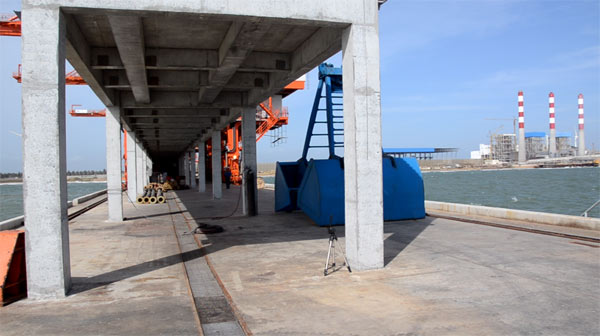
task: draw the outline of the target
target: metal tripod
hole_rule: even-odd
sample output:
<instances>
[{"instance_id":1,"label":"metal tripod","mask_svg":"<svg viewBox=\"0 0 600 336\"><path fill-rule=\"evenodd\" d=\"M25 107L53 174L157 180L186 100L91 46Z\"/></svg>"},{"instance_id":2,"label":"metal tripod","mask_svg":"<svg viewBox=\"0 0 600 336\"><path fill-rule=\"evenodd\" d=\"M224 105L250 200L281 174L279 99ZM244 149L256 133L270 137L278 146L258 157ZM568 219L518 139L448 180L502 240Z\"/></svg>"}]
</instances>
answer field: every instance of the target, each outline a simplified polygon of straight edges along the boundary
<instances>
[{"instance_id":1,"label":"metal tripod","mask_svg":"<svg viewBox=\"0 0 600 336\"><path fill-rule=\"evenodd\" d=\"M346 266L349 272L352 272L349 264L346 258L345 254L341 248L339 252L341 253L344 259L344 264L340 266L340 267L336 269L336 265L335 252L336 248L335 244L338 240L337 236L335 232L335 229L330 226L328 229L330 235L329 240L329 247L328 251L327 258L324 270L324 276L328 276L328 271L330 270L334 272L345 266ZM332 261L330 264L330 260Z\"/></svg>"}]
</instances>

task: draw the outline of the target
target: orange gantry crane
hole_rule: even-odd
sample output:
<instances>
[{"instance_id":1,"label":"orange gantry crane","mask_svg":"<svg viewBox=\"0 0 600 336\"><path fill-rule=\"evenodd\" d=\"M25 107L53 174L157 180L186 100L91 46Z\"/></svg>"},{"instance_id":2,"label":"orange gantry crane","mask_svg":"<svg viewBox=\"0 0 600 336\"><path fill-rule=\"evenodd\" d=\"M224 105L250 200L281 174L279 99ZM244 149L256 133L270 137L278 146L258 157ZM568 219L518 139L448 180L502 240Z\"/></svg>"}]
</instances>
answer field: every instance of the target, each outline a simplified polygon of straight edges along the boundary
<instances>
[{"instance_id":1,"label":"orange gantry crane","mask_svg":"<svg viewBox=\"0 0 600 336\"><path fill-rule=\"evenodd\" d=\"M21 36L21 27L20 12L16 12L13 14L0 14L0 36Z\"/></svg>"}]
</instances>

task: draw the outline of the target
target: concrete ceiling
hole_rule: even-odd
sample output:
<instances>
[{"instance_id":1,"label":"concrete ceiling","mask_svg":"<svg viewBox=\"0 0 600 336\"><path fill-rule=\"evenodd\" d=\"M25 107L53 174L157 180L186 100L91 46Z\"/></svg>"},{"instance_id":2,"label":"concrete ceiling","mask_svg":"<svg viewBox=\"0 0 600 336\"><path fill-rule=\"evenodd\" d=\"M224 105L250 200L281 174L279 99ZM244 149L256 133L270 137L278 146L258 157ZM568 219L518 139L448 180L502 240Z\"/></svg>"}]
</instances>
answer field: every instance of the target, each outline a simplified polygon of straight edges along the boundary
<instances>
[{"instance_id":1,"label":"concrete ceiling","mask_svg":"<svg viewBox=\"0 0 600 336\"><path fill-rule=\"evenodd\" d=\"M251 17L207 15L182 13L118 11L65 8L67 58L106 106L120 106L123 126L136 134L153 156L174 156L187 149L198 139L207 139L210 129L219 129L239 116L241 107L255 106L341 49L341 33L346 25Z\"/></svg>"}]
</instances>

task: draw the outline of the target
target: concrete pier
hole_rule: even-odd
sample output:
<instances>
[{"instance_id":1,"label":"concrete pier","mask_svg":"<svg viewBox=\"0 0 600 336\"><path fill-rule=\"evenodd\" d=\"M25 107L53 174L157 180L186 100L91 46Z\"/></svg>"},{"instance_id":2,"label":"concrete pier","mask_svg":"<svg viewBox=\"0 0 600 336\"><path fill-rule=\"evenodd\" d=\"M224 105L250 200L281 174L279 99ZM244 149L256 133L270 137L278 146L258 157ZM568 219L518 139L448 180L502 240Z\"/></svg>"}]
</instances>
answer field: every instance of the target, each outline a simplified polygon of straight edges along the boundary
<instances>
[{"instance_id":1,"label":"concrete pier","mask_svg":"<svg viewBox=\"0 0 600 336\"><path fill-rule=\"evenodd\" d=\"M122 187L121 182L122 178L121 163L121 136L120 109L117 105L112 107L107 107L106 120L106 142L107 172L108 213L108 221L117 222L123 220L122 199Z\"/></svg>"},{"instance_id":2,"label":"concrete pier","mask_svg":"<svg viewBox=\"0 0 600 336\"><path fill-rule=\"evenodd\" d=\"M134 202L137 198L138 187L137 186L137 155L136 157L137 149L137 142L135 136L135 132L129 131L127 134L127 195L130 200Z\"/></svg>"},{"instance_id":3,"label":"concrete pier","mask_svg":"<svg viewBox=\"0 0 600 336\"><path fill-rule=\"evenodd\" d=\"M212 191L213 199L217 200L222 198L222 191L221 158L221 131L212 131L212 142L211 140L212 148Z\"/></svg>"},{"instance_id":4,"label":"concrete pier","mask_svg":"<svg viewBox=\"0 0 600 336\"><path fill-rule=\"evenodd\" d=\"M257 194L257 163L256 140L256 107L245 107L242 112L242 124L241 128L242 136L242 151L241 172L243 175L242 186L243 190L242 194L243 206L243 213L246 215L250 214L248 209L252 208L256 210L258 205ZM252 184L252 188L255 194L250 197L248 193L248 184ZM250 199L254 199L253 204L250 204Z\"/></svg>"},{"instance_id":5,"label":"concrete pier","mask_svg":"<svg viewBox=\"0 0 600 336\"><path fill-rule=\"evenodd\" d=\"M137 195L142 195L144 191L145 184L144 179L144 162L143 157L144 157L142 144L139 141L139 139L136 139L136 154L135 158L136 162L136 189Z\"/></svg>"},{"instance_id":6,"label":"concrete pier","mask_svg":"<svg viewBox=\"0 0 600 336\"><path fill-rule=\"evenodd\" d=\"M193 189L197 187L196 182L196 158L195 160L196 153L194 149L193 149L189 151L190 163L190 183L189 187Z\"/></svg>"},{"instance_id":7,"label":"concrete pier","mask_svg":"<svg viewBox=\"0 0 600 336\"><path fill-rule=\"evenodd\" d=\"M600 297L600 267L597 243L474 224L466 221L429 217L419 220L386 222L384 226L384 270L350 273L344 268L323 277L329 235L326 228L317 226L300 212L273 214L273 191L259 190L259 217L245 217L239 207L231 218L209 222L225 227L225 232L214 235L185 235L199 223L194 218L223 216L234 210L239 196L239 186L223 191L222 200L213 200L211 194L187 190L167 193L168 203L138 208L124 201L124 214L132 220L103 226L107 207L106 202L70 223L74 288L66 299L41 302L26 299L1 308L0 323L5 336L35 334L41 330L50 335L142 334L147 335L241 335L241 330L256 335L319 335L328 330L337 335L457 334L518 335L591 335L598 330L597 310ZM576 235L600 238L599 232L579 229ZM347 244L343 228L336 227L340 246Z\"/></svg>"},{"instance_id":8,"label":"concrete pier","mask_svg":"<svg viewBox=\"0 0 600 336\"><path fill-rule=\"evenodd\" d=\"M198 145L198 192L205 192L206 190L206 173L205 150L205 143L203 142L199 142Z\"/></svg>"},{"instance_id":9,"label":"concrete pier","mask_svg":"<svg viewBox=\"0 0 600 336\"><path fill-rule=\"evenodd\" d=\"M22 90L23 162L23 203L26 226L26 253L28 298L35 299L64 297L71 283L67 208L66 157L65 124L65 38L65 18L57 6L45 6L41 8L33 8L22 13L23 23L22 27L23 41L22 67L23 71Z\"/></svg>"},{"instance_id":10,"label":"concrete pier","mask_svg":"<svg viewBox=\"0 0 600 336\"><path fill-rule=\"evenodd\" d=\"M363 21L354 24L344 30L342 43L343 49L344 121L344 170L345 192L345 230L347 239L346 250L348 260L356 270L365 270L383 267L383 195L381 139L381 114L380 97L378 19L377 2L366 0L362 2L365 15Z\"/></svg>"},{"instance_id":11,"label":"concrete pier","mask_svg":"<svg viewBox=\"0 0 600 336\"><path fill-rule=\"evenodd\" d=\"M28 239L41 239L40 248L28 254L28 268L32 268L29 286L41 297L51 297L68 288L68 239L64 227L65 182L64 131L64 56L110 112L107 116L107 165L111 205L107 209L111 220L122 220L116 187L119 144L114 131L121 126L134 134L138 144L135 156L136 193L141 193L155 167L167 167L177 173L174 163L195 143L213 139L213 198L222 198L220 132L249 109L273 96L275 108L280 108L280 96L287 85L343 49L346 135L345 143L346 211L349 237L348 254L358 270L383 267L382 245L381 136L378 20L378 0L342 0L298 2L293 0L270 1L212 0L198 2L183 0L160 2L149 0L107 2L103 0L23 0L23 108L25 172L25 215L40 223L29 228ZM255 144L250 142L250 123L245 122L244 167L256 171ZM193 185L188 167L188 186ZM42 154L38 147L41 142L45 147Z\"/></svg>"}]
</instances>

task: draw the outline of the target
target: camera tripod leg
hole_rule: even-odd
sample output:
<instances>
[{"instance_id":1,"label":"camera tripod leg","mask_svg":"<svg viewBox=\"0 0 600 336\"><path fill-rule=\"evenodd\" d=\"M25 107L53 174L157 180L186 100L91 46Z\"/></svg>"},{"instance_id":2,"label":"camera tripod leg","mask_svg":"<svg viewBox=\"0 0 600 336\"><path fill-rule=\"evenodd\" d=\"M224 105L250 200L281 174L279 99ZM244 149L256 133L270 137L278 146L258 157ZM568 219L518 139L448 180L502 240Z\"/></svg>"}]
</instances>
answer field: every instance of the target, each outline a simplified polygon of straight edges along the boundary
<instances>
[{"instance_id":1,"label":"camera tripod leg","mask_svg":"<svg viewBox=\"0 0 600 336\"><path fill-rule=\"evenodd\" d=\"M325 277L328 273L329 264L330 256L332 248L332 246L333 242L331 238L329 241L329 247L328 251L327 258L324 270L324 275Z\"/></svg>"}]
</instances>

